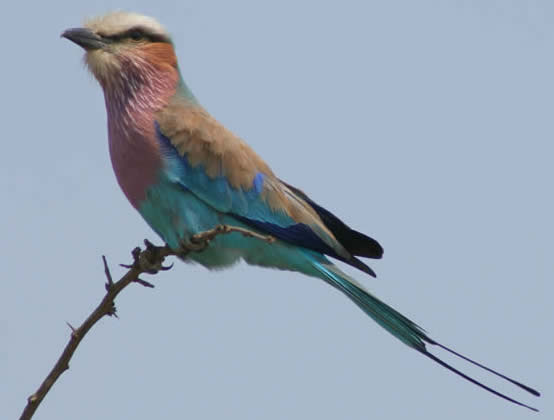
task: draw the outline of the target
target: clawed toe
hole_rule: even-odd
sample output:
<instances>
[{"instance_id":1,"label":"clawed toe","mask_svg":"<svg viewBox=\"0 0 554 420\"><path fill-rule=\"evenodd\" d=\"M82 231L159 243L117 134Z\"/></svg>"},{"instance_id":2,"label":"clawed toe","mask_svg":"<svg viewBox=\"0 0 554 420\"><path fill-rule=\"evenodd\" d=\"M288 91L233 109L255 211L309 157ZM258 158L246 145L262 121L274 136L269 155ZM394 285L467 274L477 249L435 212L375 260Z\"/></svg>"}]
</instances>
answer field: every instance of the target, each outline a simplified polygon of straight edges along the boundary
<instances>
[{"instance_id":1,"label":"clawed toe","mask_svg":"<svg viewBox=\"0 0 554 420\"><path fill-rule=\"evenodd\" d=\"M166 266L162 265L165 258L168 254L166 251L166 247L160 247L156 246L146 239L144 240L145 250L143 251L138 247L134 249L132 253L134 261L132 265L119 264L123 267L128 268L137 268L142 272L150 274L155 274L160 271L165 271L169 270L174 266L171 264ZM148 283L143 281L141 282Z\"/></svg>"},{"instance_id":2,"label":"clawed toe","mask_svg":"<svg viewBox=\"0 0 554 420\"><path fill-rule=\"evenodd\" d=\"M189 241L182 241L180 245L180 253L184 255L188 254L190 252L200 252L206 249L209 244L210 240L205 238L203 238L197 235L194 235L190 237Z\"/></svg>"}]
</instances>

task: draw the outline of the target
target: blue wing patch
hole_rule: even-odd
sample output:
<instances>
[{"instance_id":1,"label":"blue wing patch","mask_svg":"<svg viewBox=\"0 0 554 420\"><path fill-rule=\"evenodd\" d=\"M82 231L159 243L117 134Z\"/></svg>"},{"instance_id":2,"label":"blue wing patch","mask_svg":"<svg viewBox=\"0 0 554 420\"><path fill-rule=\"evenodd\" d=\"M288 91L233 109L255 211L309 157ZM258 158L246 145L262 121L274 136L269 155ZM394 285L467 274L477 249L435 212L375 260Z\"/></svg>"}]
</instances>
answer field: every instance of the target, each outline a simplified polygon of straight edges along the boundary
<instances>
[{"instance_id":1,"label":"blue wing patch","mask_svg":"<svg viewBox=\"0 0 554 420\"><path fill-rule=\"evenodd\" d=\"M201 164L194 166L190 164L186 156L181 156L168 137L162 133L159 124L155 121L155 128L166 167L165 172L169 179L191 192L217 210L224 213L229 213L255 220L268 221L281 226L288 226L295 223L289 216L282 212L274 212L269 207L260 197L264 185L265 175L261 173L255 174L251 189L245 190L231 186L226 177L222 175L213 178L207 175L204 166Z\"/></svg>"},{"instance_id":2,"label":"blue wing patch","mask_svg":"<svg viewBox=\"0 0 554 420\"><path fill-rule=\"evenodd\" d=\"M264 181L265 175L262 173L260 172L256 174L253 181L253 185L254 189L258 194L262 192Z\"/></svg>"}]
</instances>

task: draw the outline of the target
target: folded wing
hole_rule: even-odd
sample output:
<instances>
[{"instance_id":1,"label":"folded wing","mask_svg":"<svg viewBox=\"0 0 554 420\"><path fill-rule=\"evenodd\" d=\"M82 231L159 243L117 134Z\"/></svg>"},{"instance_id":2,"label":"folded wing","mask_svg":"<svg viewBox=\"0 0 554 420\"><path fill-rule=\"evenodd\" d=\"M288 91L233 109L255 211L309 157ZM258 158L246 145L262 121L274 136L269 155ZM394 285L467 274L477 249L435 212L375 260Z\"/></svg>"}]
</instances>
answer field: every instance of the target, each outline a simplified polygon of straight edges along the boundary
<instances>
[{"instance_id":1,"label":"folded wing","mask_svg":"<svg viewBox=\"0 0 554 420\"><path fill-rule=\"evenodd\" d=\"M374 272L355 256L380 258L383 252L381 246L374 240L350 228L330 212L317 204L300 190L279 180L264 161L244 142L220 124L202 108L185 103L175 102L159 113L156 118L156 132L166 164L166 170L168 177L220 212L230 214L245 224L286 242L322 253L345 262L373 276Z\"/></svg>"}]
</instances>

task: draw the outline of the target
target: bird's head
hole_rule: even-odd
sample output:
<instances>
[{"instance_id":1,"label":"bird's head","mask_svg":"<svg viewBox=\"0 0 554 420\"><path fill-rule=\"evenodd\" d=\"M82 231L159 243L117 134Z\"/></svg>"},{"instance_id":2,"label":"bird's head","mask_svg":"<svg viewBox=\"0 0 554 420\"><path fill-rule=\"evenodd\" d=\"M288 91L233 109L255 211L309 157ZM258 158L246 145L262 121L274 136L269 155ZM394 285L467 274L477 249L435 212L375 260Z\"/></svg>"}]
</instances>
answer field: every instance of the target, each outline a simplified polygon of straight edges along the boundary
<instances>
[{"instance_id":1,"label":"bird's head","mask_svg":"<svg viewBox=\"0 0 554 420\"><path fill-rule=\"evenodd\" d=\"M83 27L69 29L63 32L62 36L82 47L86 51L85 61L91 72L105 89L109 88L115 84L141 83L146 78L155 78L168 76L174 79L178 76L177 61L171 39L166 29L153 18L134 13L124 12L112 12L107 15L87 20Z\"/></svg>"}]
</instances>

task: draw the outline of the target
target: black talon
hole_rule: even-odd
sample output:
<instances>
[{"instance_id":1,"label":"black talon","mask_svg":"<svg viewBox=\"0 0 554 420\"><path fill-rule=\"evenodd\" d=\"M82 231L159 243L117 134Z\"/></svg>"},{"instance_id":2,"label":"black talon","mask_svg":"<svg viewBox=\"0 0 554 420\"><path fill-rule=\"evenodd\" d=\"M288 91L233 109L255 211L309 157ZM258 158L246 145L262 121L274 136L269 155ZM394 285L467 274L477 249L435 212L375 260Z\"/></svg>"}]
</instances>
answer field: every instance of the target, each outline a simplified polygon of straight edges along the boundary
<instances>
[{"instance_id":1,"label":"black talon","mask_svg":"<svg viewBox=\"0 0 554 420\"><path fill-rule=\"evenodd\" d=\"M174 264L172 262L171 264L167 266L161 265L159 269L161 271L167 271L171 269L172 269Z\"/></svg>"},{"instance_id":2,"label":"black talon","mask_svg":"<svg viewBox=\"0 0 554 420\"><path fill-rule=\"evenodd\" d=\"M140 247L135 247L132 251L131 253L133 257L135 262L137 261L141 252L141 251Z\"/></svg>"},{"instance_id":3,"label":"black talon","mask_svg":"<svg viewBox=\"0 0 554 420\"><path fill-rule=\"evenodd\" d=\"M170 270L173 266L173 264L166 266L163 265L164 257L163 252L167 246L165 247L159 247L155 245L147 239L143 240L145 247L144 252L139 246L132 250L132 255L134 260L133 264L120 264L120 266L129 269L137 269L148 274L155 274L160 271L165 271ZM155 287L147 282L140 280L139 283L147 287Z\"/></svg>"},{"instance_id":4,"label":"black talon","mask_svg":"<svg viewBox=\"0 0 554 420\"><path fill-rule=\"evenodd\" d=\"M157 249L157 247L147 239L144 239L144 243L147 250L151 251Z\"/></svg>"}]
</instances>

